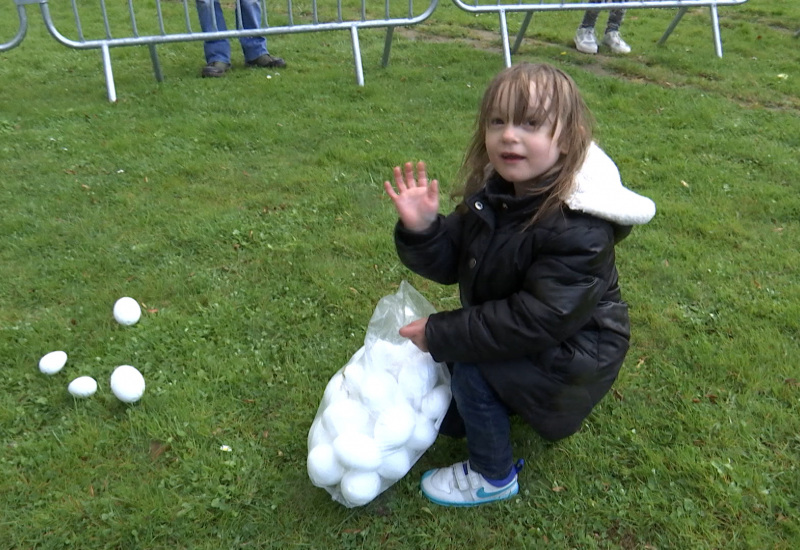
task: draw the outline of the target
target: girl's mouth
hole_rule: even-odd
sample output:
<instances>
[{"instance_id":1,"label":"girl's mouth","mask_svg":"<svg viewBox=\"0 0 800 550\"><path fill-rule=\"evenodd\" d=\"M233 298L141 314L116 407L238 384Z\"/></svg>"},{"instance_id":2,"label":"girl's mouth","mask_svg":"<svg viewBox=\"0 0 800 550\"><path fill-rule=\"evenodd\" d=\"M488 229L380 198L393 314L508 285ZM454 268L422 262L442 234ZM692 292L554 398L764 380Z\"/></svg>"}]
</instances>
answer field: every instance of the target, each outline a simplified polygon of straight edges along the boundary
<instances>
[{"instance_id":1,"label":"girl's mouth","mask_svg":"<svg viewBox=\"0 0 800 550\"><path fill-rule=\"evenodd\" d=\"M513 153L504 153L500 155L503 160L512 161L522 160L524 157L521 156Z\"/></svg>"}]
</instances>

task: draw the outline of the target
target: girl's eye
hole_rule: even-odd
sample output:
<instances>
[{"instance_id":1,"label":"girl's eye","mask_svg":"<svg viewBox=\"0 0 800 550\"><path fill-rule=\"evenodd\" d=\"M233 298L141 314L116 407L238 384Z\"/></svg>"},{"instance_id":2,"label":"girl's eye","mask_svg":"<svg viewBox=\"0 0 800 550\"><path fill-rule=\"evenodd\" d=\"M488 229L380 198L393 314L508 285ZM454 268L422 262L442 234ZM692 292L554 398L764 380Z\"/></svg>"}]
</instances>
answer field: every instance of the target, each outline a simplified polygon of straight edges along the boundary
<instances>
[{"instance_id":1,"label":"girl's eye","mask_svg":"<svg viewBox=\"0 0 800 550\"><path fill-rule=\"evenodd\" d=\"M524 124L527 126L534 128L535 128L541 125L540 124L538 120L534 119L527 119Z\"/></svg>"},{"instance_id":2,"label":"girl's eye","mask_svg":"<svg viewBox=\"0 0 800 550\"><path fill-rule=\"evenodd\" d=\"M502 119L498 117L495 117L490 119L490 125L496 126L497 125L503 125L504 123L503 119Z\"/></svg>"}]
</instances>

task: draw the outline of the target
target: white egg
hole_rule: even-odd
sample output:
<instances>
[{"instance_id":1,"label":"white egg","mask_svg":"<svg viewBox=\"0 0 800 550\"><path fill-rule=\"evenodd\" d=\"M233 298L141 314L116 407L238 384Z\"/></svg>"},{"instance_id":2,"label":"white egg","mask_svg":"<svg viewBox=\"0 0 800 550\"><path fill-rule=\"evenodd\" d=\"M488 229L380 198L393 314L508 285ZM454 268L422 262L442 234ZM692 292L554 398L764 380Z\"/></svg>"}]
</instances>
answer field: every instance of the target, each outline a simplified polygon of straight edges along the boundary
<instances>
[{"instance_id":1,"label":"white egg","mask_svg":"<svg viewBox=\"0 0 800 550\"><path fill-rule=\"evenodd\" d=\"M380 492L381 483L379 475L375 472L366 472L352 471L344 474L340 486L343 497L351 504L357 506L365 505L374 499Z\"/></svg>"},{"instance_id":2,"label":"white egg","mask_svg":"<svg viewBox=\"0 0 800 550\"><path fill-rule=\"evenodd\" d=\"M68 386L68 391L72 396L83 398L93 395L97 389L97 383L94 378L87 376L83 376L73 379Z\"/></svg>"},{"instance_id":3,"label":"white egg","mask_svg":"<svg viewBox=\"0 0 800 550\"><path fill-rule=\"evenodd\" d=\"M48 375L53 375L59 372L64 366L67 360L67 354L63 351L52 351L40 358L38 366L41 372Z\"/></svg>"},{"instance_id":4,"label":"white egg","mask_svg":"<svg viewBox=\"0 0 800 550\"><path fill-rule=\"evenodd\" d=\"M364 364L359 360L355 361L351 360L343 369L344 387L349 390L355 390L360 386L365 374Z\"/></svg>"},{"instance_id":5,"label":"white egg","mask_svg":"<svg viewBox=\"0 0 800 550\"><path fill-rule=\"evenodd\" d=\"M334 439L341 434L349 432L371 433L371 421L369 411L360 403L352 399L343 399L335 402L329 405L322 413L322 421L326 431Z\"/></svg>"},{"instance_id":6,"label":"white egg","mask_svg":"<svg viewBox=\"0 0 800 550\"><path fill-rule=\"evenodd\" d=\"M416 414L409 404L405 403L400 404L390 407L382 411L376 419L373 431L373 437L381 449L388 449L401 446L411 437L415 426Z\"/></svg>"},{"instance_id":7,"label":"white egg","mask_svg":"<svg viewBox=\"0 0 800 550\"><path fill-rule=\"evenodd\" d=\"M416 415L415 427L413 433L405 445L410 449L418 451L425 451L433 444L438 434L433 421L421 414Z\"/></svg>"},{"instance_id":8,"label":"white egg","mask_svg":"<svg viewBox=\"0 0 800 550\"><path fill-rule=\"evenodd\" d=\"M368 348L367 353L370 365L389 373L396 379L399 372L405 361L406 354L403 350L403 346L393 344L384 340L377 340Z\"/></svg>"},{"instance_id":9,"label":"white egg","mask_svg":"<svg viewBox=\"0 0 800 550\"><path fill-rule=\"evenodd\" d=\"M349 394L344 384L344 380L343 371L341 370L333 375L326 386L322 397L320 408L323 410L333 403L333 402L348 398Z\"/></svg>"},{"instance_id":10,"label":"white egg","mask_svg":"<svg viewBox=\"0 0 800 550\"><path fill-rule=\"evenodd\" d=\"M390 373L375 369L375 372L370 372L363 377L358 387L358 391L362 403L370 410L375 411L384 409L396 401L399 394L399 388L396 380Z\"/></svg>"},{"instance_id":11,"label":"white egg","mask_svg":"<svg viewBox=\"0 0 800 550\"><path fill-rule=\"evenodd\" d=\"M337 459L333 447L328 444L321 444L316 446L308 453L307 466L309 476L313 484L318 487L327 487L332 486L340 482L345 471L342 465Z\"/></svg>"},{"instance_id":12,"label":"white egg","mask_svg":"<svg viewBox=\"0 0 800 550\"><path fill-rule=\"evenodd\" d=\"M307 441L308 449L312 449L318 445L324 443L330 444L333 439L327 432L322 421L321 417L317 417L312 423L311 427L310 427Z\"/></svg>"},{"instance_id":13,"label":"white egg","mask_svg":"<svg viewBox=\"0 0 800 550\"><path fill-rule=\"evenodd\" d=\"M128 365L121 365L114 370L110 378L110 383L111 389L115 396L121 401L128 403L132 403L138 401L142 396L145 390L145 381L141 373L135 367Z\"/></svg>"},{"instance_id":14,"label":"white egg","mask_svg":"<svg viewBox=\"0 0 800 550\"><path fill-rule=\"evenodd\" d=\"M381 455L377 444L374 439L364 434L356 432L349 432L338 436L332 443L333 448L338 459L345 468L363 471L371 471L377 469L381 462Z\"/></svg>"},{"instance_id":15,"label":"white egg","mask_svg":"<svg viewBox=\"0 0 800 550\"><path fill-rule=\"evenodd\" d=\"M422 397L432 390L436 384L437 378L436 364L429 361L414 362L407 364L400 370L398 377L398 381L401 391L409 402L415 409L419 409Z\"/></svg>"},{"instance_id":16,"label":"white egg","mask_svg":"<svg viewBox=\"0 0 800 550\"><path fill-rule=\"evenodd\" d=\"M382 477L390 481L395 481L400 479L407 474L412 465L409 452L404 448L400 448L394 452L384 456L380 465L376 472Z\"/></svg>"},{"instance_id":17,"label":"white egg","mask_svg":"<svg viewBox=\"0 0 800 550\"><path fill-rule=\"evenodd\" d=\"M435 387L427 394L421 400L420 410L423 415L429 419L436 421L442 418L446 413L451 401L451 391L449 385L444 384Z\"/></svg>"},{"instance_id":18,"label":"white egg","mask_svg":"<svg viewBox=\"0 0 800 550\"><path fill-rule=\"evenodd\" d=\"M113 316L118 323L128 326L132 325L139 321L141 314L141 308L137 301L129 297L122 297L115 302L113 309Z\"/></svg>"}]
</instances>

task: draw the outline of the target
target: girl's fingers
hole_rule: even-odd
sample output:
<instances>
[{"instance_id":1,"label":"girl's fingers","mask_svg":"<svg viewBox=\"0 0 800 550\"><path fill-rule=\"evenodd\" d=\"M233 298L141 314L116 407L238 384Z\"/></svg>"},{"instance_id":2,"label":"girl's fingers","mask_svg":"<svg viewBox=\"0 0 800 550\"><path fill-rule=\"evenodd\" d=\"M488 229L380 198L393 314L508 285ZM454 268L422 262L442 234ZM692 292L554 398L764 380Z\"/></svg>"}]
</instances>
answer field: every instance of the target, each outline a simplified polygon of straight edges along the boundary
<instances>
[{"instance_id":1,"label":"girl's fingers","mask_svg":"<svg viewBox=\"0 0 800 550\"><path fill-rule=\"evenodd\" d=\"M422 160L417 163L417 173L420 186L427 186L427 182L426 165Z\"/></svg>"},{"instance_id":2,"label":"girl's fingers","mask_svg":"<svg viewBox=\"0 0 800 550\"><path fill-rule=\"evenodd\" d=\"M407 187L411 188L416 187L416 181L414 175L414 171L412 163L408 162L404 164L405 172L405 183Z\"/></svg>"},{"instance_id":3,"label":"girl's fingers","mask_svg":"<svg viewBox=\"0 0 800 550\"><path fill-rule=\"evenodd\" d=\"M393 172L398 191L403 192L406 188L406 186L403 179L403 175L399 166L394 166Z\"/></svg>"},{"instance_id":4,"label":"girl's fingers","mask_svg":"<svg viewBox=\"0 0 800 550\"><path fill-rule=\"evenodd\" d=\"M397 198L398 196L394 189L392 185L389 181L385 181L384 184L384 188L388 196L393 199L393 200Z\"/></svg>"}]
</instances>

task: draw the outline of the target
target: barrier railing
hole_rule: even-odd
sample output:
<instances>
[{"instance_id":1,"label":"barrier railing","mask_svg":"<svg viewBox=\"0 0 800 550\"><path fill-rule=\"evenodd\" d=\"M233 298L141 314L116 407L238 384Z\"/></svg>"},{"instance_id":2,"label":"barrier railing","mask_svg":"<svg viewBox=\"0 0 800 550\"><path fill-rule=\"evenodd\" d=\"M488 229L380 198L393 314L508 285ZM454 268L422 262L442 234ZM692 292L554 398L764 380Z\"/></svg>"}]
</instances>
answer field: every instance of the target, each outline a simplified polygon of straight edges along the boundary
<instances>
[{"instance_id":1,"label":"barrier railing","mask_svg":"<svg viewBox=\"0 0 800 550\"><path fill-rule=\"evenodd\" d=\"M517 51L527 30L534 13L538 12L593 9L606 11L613 9L657 9L677 8L678 12L658 42L658 44L663 44L689 9L695 7L709 7L716 56L722 57L722 48L717 7L722 6L731 6L744 4L749 0L648 0L604 1L600 3L592 3L585 0L542 0L526 2L522 1L504 3L503 0L474 0L470 3L460 0L453 0L454 4L464 11L475 13L498 13L500 21L500 28L505 64L511 66L511 55ZM513 47L510 46L507 18L507 13L524 12L525 17L518 32Z\"/></svg>"},{"instance_id":2,"label":"barrier railing","mask_svg":"<svg viewBox=\"0 0 800 550\"><path fill-rule=\"evenodd\" d=\"M116 47L145 45L149 47L156 80L162 81L163 77L156 49L157 45L166 43L327 31L349 31L351 40L357 85L364 86L363 67L358 33L359 29L386 28L382 66L388 65L394 28L418 24L428 18L436 8L439 0L430 0L416 9L413 0L381 0L377 2L365 0L286 0L276 8L268 8L266 0L261 0L262 23L258 28L207 32L200 31L194 0L147 0L135 5L134 0L126 0L126 7L120 2L106 4L106 0L69 0L69 7L63 1L51 7L47 0L14 0L19 16L19 32L10 42L0 44L0 51L8 50L18 45L25 36L27 25L25 6L38 3L47 31L61 44L74 49L97 49L101 51L109 101L116 101L116 93L109 49ZM234 5L238 8L242 0L230 0L225 9L227 17L232 17ZM191 21L197 22L197 31L193 30ZM86 38L92 32L96 37Z\"/></svg>"}]
</instances>

